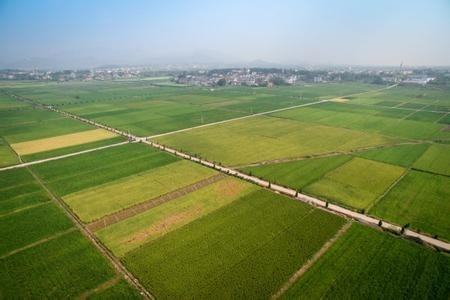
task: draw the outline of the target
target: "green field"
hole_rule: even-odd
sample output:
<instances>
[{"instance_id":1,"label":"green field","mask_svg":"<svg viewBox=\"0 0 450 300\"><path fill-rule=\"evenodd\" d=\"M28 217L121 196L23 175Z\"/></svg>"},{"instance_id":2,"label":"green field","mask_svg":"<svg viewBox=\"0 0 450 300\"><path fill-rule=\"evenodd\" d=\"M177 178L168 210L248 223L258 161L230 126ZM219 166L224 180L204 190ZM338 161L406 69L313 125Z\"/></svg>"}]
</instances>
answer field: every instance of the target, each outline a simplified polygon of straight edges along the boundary
<instances>
[{"instance_id":1,"label":"green field","mask_svg":"<svg viewBox=\"0 0 450 300\"><path fill-rule=\"evenodd\" d=\"M21 169L16 169L0 172L0 216L22 209L45 202L49 200L47 193L37 184L32 176L27 169L23 168Z\"/></svg>"},{"instance_id":2,"label":"green field","mask_svg":"<svg viewBox=\"0 0 450 300\"><path fill-rule=\"evenodd\" d=\"M137 299L142 297L111 264L105 253L100 251L79 230L55 201L63 201L86 227L140 282L156 299L267 299L279 292L302 267L308 267L282 297L294 299L449 299L450 257L426 246L355 222L351 226L348 220L233 177L228 176L141 143L127 143L119 146L0 172L0 299L22 298ZM93 141L97 135L66 138L67 134L86 132L94 127L42 108L35 103L45 104L132 133L215 163L234 167L244 172L322 199L443 240L450 241L450 105L448 89L432 87L402 86L380 90L384 86L358 83L334 83L257 88L242 86L210 87L183 86L158 77L139 80L114 80L83 82L0 81L0 166L45 159L122 142L124 137L97 136L103 140L76 145L76 141ZM198 128L192 127L298 105L304 106ZM315 262L310 260L320 250L324 252ZM53 201L45 187L57 196ZM26 98L21 101L7 94ZM13 150L25 154L19 158Z\"/></svg>"},{"instance_id":3,"label":"green field","mask_svg":"<svg viewBox=\"0 0 450 300\"><path fill-rule=\"evenodd\" d=\"M259 190L240 199L155 241L130 252L124 258L125 264L157 298L177 298L181 297L196 298L267 298L278 290L287 279L345 223L344 219L329 214L264 190Z\"/></svg>"},{"instance_id":4,"label":"green field","mask_svg":"<svg viewBox=\"0 0 450 300\"><path fill-rule=\"evenodd\" d=\"M277 117L323 125L362 131L369 133L378 134L396 138L424 140L439 139L450 139L450 132L445 130L445 125L435 123L404 119L405 113L398 113L402 110L394 110L394 114L386 114L385 109L381 109L373 106L358 104L353 104L353 102L345 103L325 103L303 108L294 109L277 113L272 115Z\"/></svg>"},{"instance_id":5,"label":"green field","mask_svg":"<svg viewBox=\"0 0 450 300\"><path fill-rule=\"evenodd\" d=\"M63 117L57 113L39 109L27 108L23 109L10 111L0 111L0 135L10 144L50 137L73 133L88 130L94 129L94 127L85 124L68 118Z\"/></svg>"},{"instance_id":6,"label":"green field","mask_svg":"<svg viewBox=\"0 0 450 300\"><path fill-rule=\"evenodd\" d=\"M115 180L154 168L177 161L178 158L156 150L144 144L126 144L126 145L110 148L59 160L33 166L32 169L48 184L51 189L61 197L66 195Z\"/></svg>"},{"instance_id":7,"label":"green field","mask_svg":"<svg viewBox=\"0 0 450 300\"><path fill-rule=\"evenodd\" d=\"M114 271L105 260L81 234L75 231L8 257L0 260L0 279L2 283L0 287L0 293L5 299L20 298L74 298L80 295L85 291L96 287L114 276Z\"/></svg>"},{"instance_id":8,"label":"green field","mask_svg":"<svg viewBox=\"0 0 450 300\"><path fill-rule=\"evenodd\" d=\"M450 192L449 188L450 184L450 178L446 176L436 175L422 172L410 171L370 212L370 213L391 221L400 225L410 224L413 229L422 231L433 235L435 234L446 240L450 241L450 202Z\"/></svg>"},{"instance_id":9,"label":"green field","mask_svg":"<svg viewBox=\"0 0 450 300\"><path fill-rule=\"evenodd\" d=\"M219 161L227 165L247 164L267 160L282 158L304 156L319 153L339 151L346 151L356 148L394 143L392 139L376 134L342 128L332 127L285 119L262 116L189 131L160 137L155 140L159 142L194 154L196 153L212 161Z\"/></svg>"},{"instance_id":10,"label":"green field","mask_svg":"<svg viewBox=\"0 0 450 300\"><path fill-rule=\"evenodd\" d=\"M425 151L429 146L429 144L406 144L397 146L380 149L375 149L367 151L360 152L353 154L362 158L368 159L405 167L410 167Z\"/></svg>"},{"instance_id":11,"label":"green field","mask_svg":"<svg viewBox=\"0 0 450 300\"><path fill-rule=\"evenodd\" d=\"M372 205L374 201L396 181L405 171L403 168L378 162L368 160L359 158L353 158L352 160L337 168L329 172L319 180L304 188L304 192L314 195L358 209L366 209Z\"/></svg>"},{"instance_id":12,"label":"green field","mask_svg":"<svg viewBox=\"0 0 450 300\"><path fill-rule=\"evenodd\" d=\"M163 165L159 164L158 167L110 182L85 189L64 196L63 199L82 220L87 223L120 210L142 202L153 199L159 196L182 187L192 184L215 174L211 169L205 168L193 163L184 160ZM158 159L161 157L154 157Z\"/></svg>"},{"instance_id":13,"label":"green field","mask_svg":"<svg viewBox=\"0 0 450 300\"><path fill-rule=\"evenodd\" d=\"M5 166L11 165L19 162L18 158L14 152L3 138L0 137L0 167Z\"/></svg>"},{"instance_id":14,"label":"green field","mask_svg":"<svg viewBox=\"0 0 450 300\"><path fill-rule=\"evenodd\" d=\"M104 290L97 292L86 299L93 300L98 300L105 299L103 300L118 299L142 299L142 297L137 290L131 287L126 281L122 279L116 284Z\"/></svg>"},{"instance_id":15,"label":"green field","mask_svg":"<svg viewBox=\"0 0 450 300\"><path fill-rule=\"evenodd\" d=\"M0 256L6 254L11 251L46 238L55 234L71 228L73 224L57 206L53 202L49 202L46 204L28 209L12 214L6 216L0 217L0 233L2 237L2 242L0 245Z\"/></svg>"},{"instance_id":16,"label":"green field","mask_svg":"<svg viewBox=\"0 0 450 300\"><path fill-rule=\"evenodd\" d=\"M349 156L331 156L322 158L310 159L281 163L271 164L245 168L241 169L246 173L269 180L271 182L294 188L297 190L301 190L309 184L319 179L328 172L338 167L352 158Z\"/></svg>"},{"instance_id":17,"label":"green field","mask_svg":"<svg viewBox=\"0 0 450 300\"><path fill-rule=\"evenodd\" d=\"M432 144L428 149L414 164L413 167L422 170L439 174L450 176L450 145L436 144Z\"/></svg>"},{"instance_id":18,"label":"green field","mask_svg":"<svg viewBox=\"0 0 450 300\"><path fill-rule=\"evenodd\" d=\"M181 197L172 200L154 208L119 222L99 231L97 235L105 245L106 245L118 256L123 256L128 252L144 244L157 239L197 219L215 211L256 190L255 186L246 183L232 178L227 178Z\"/></svg>"},{"instance_id":19,"label":"green field","mask_svg":"<svg viewBox=\"0 0 450 300\"><path fill-rule=\"evenodd\" d=\"M134 134L146 136L214 122L246 115L309 102L319 99L333 97L362 92L378 88L380 86L354 83L319 85L299 87L260 88L240 87L234 87L210 89L187 87L173 87L169 85L159 85L147 80L138 81L120 81L84 83L43 84L29 88L22 86L8 89L8 92L26 97L45 104L55 104L68 111L124 130L131 130Z\"/></svg>"},{"instance_id":20,"label":"green field","mask_svg":"<svg viewBox=\"0 0 450 300\"><path fill-rule=\"evenodd\" d=\"M449 256L396 237L354 223L347 233L337 241L319 261L290 288L283 298L288 299L448 299L450 292L449 280L450 276L450 260Z\"/></svg>"},{"instance_id":21,"label":"green field","mask_svg":"<svg viewBox=\"0 0 450 300\"><path fill-rule=\"evenodd\" d=\"M0 235L2 239L0 247L0 298L10 299L15 298L74 298L89 290L94 288L116 275L113 269L94 247L77 231L75 226L58 205L51 201L47 193L38 183L26 168L21 168L0 172Z\"/></svg>"}]
</instances>

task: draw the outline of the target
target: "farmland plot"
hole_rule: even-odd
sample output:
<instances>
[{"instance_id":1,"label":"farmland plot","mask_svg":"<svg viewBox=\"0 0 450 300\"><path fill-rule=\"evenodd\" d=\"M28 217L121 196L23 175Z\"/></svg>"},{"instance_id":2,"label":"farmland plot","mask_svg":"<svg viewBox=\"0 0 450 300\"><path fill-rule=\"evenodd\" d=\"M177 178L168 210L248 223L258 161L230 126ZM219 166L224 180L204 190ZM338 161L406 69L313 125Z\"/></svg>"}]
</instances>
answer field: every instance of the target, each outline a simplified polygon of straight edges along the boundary
<instances>
[{"instance_id":1,"label":"farmland plot","mask_svg":"<svg viewBox=\"0 0 450 300\"><path fill-rule=\"evenodd\" d=\"M450 145L438 144L432 144L428 149L416 162L413 166L415 168L426 171L444 175L450 176Z\"/></svg>"},{"instance_id":2,"label":"farmland plot","mask_svg":"<svg viewBox=\"0 0 450 300\"><path fill-rule=\"evenodd\" d=\"M261 161L282 158L304 156L319 153L350 150L356 148L394 143L394 140L377 134L373 134L341 128L337 128L291 120L262 116L189 131L156 138L158 142L195 154L196 153L212 161L219 161L227 165L248 164Z\"/></svg>"},{"instance_id":3,"label":"farmland plot","mask_svg":"<svg viewBox=\"0 0 450 300\"><path fill-rule=\"evenodd\" d=\"M75 192L122 178L174 162L180 159L142 144L127 144L125 145L93 152L68 158L33 166L33 170L48 184L51 189L61 197Z\"/></svg>"},{"instance_id":4,"label":"farmland plot","mask_svg":"<svg viewBox=\"0 0 450 300\"><path fill-rule=\"evenodd\" d=\"M199 218L215 211L256 190L255 186L233 178L226 178L217 182L190 193L184 196L177 198L108 227L97 232L97 236L118 256L123 256L128 252L148 242L153 241Z\"/></svg>"},{"instance_id":5,"label":"farmland plot","mask_svg":"<svg viewBox=\"0 0 450 300\"><path fill-rule=\"evenodd\" d=\"M253 167L249 167L242 169L245 172L265 179L271 182L294 188L294 189L301 190L309 184L321 178L323 175L350 160L351 156L333 156L321 158L311 159L264 165Z\"/></svg>"},{"instance_id":6,"label":"farmland plot","mask_svg":"<svg viewBox=\"0 0 450 300\"><path fill-rule=\"evenodd\" d=\"M126 265L156 297L163 298L185 297L202 298L267 298L278 290L283 283L345 223L344 219L307 206L301 203L276 195L264 190L259 190L241 198L231 204L139 248L128 253L124 258Z\"/></svg>"},{"instance_id":7,"label":"farmland plot","mask_svg":"<svg viewBox=\"0 0 450 300\"><path fill-rule=\"evenodd\" d=\"M0 259L0 279L2 283L0 287L0 293L5 299L20 298L73 298L79 296L85 291L92 289L111 278L115 275L113 269L96 250L78 231L74 231L52 240L7 257Z\"/></svg>"},{"instance_id":8,"label":"farmland plot","mask_svg":"<svg viewBox=\"0 0 450 300\"><path fill-rule=\"evenodd\" d=\"M63 199L75 212L85 222L90 222L104 216L147 200L150 200L176 189L196 182L216 174L212 170L184 160L153 168L144 172L139 173L110 182L66 195Z\"/></svg>"},{"instance_id":9,"label":"farmland plot","mask_svg":"<svg viewBox=\"0 0 450 300\"><path fill-rule=\"evenodd\" d=\"M354 223L346 234L337 240L324 256L292 286L284 296L283 299L375 299L379 298L392 299L447 299L450 292L450 286L447 281L450 276L450 257L435 251L405 240Z\"/></svg>"},{"instance_id":10,"label":"farmland plot","mask_svg":"<svg viewBox=\"0 0 450 300\"><path fill-rule=\"evenodd\" d=\"M432 235L437 235L443 239L450 240L450 220L448 216L450 215L450 191L448 187L450 186L450 177L425 173L423 172L411 171L370 211L370 213L403 226L408 223L414 229L423 231Z\"/></svg>"},{"instance_id":11,"label":"farmland plot","mask_svg":"<svg viewBox=\"0 0 450 300\"><path fill-rule=\"evenodd\" d=\"M47 138L11 144L11 147L20 155L28 155L40 152L48 151L82 144L112 138L118 135L111 132L101 129L94 129L86 131Z\"/></svg>"},{"instance_id":12,"label":"farmland plot","mask_svg":"<svg viewBox=\"0 0 450 300\"><path fill-rule=\"evenodd\" d=\"M0 216L25 208L45 202L49 200L47 193L37 184L31 174L25 169L14 169L12 170L4 171L0 172Z\"/></svg>"},{"instance_id":13,"label":"farmland plot","mask_svg":"<svg viewBox=\"0 0 450 300\"><path fill-rule=\"evenodd\" d=\"M18 162L18 159L16 155L4 139L0 137L0 167L14 164Z\"/></svg>"},{"instance_id":14,"label":"farmland plot","mask_svg":"<svg viewBox=\"0 0 450 300\"><path fill-rule=\"evenodd\" d=\"M359 158L355 158L345 164L329 172L321 179L306 187L304 191L311 194L344 204L344 205L359 209L366 209L392 184L406 171L400 167L363 159Z\"/></svg>"},{"instance_id":15,"label":"farmland plot","mask_svg":"<svg viewBox=\"0 0 450 300\"><path fill-rule=\"evenodd\" d=\"M409 167L426 151L430 144L406 144L404 145L394 146L381 149L376 149L355 153L354 155L359 157L382 162L397 165L404 167Z\"/></svg>"},{"instance_id":16,"label":"farmland plot","mask_svg":"<svg viewBox=\"0 0 450 300\"><path fill-rule=\"evenodd\" d=\"M74 225L54 203L48 202L46 204L1 217L0 218L0 236L2 236L2 242L0 245L0 256L6 254L11 251L43 239L70 228Z\"/></svg>"}]
</instances>

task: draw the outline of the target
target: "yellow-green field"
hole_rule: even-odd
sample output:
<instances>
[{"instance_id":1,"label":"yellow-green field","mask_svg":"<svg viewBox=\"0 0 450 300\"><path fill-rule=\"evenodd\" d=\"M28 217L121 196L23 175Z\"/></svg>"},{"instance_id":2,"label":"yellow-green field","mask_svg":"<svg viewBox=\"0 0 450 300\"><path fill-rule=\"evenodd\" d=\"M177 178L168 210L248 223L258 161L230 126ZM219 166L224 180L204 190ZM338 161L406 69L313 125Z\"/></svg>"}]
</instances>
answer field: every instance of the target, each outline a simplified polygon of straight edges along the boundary
<instances>
[{"instance_id":1,"label":"yellow-green field","mask_svg":"<svg viewBox=\"0 0 450 300\"><path fill-rule=\"evenodd\" d=\"M181 187L191 184L208 177L214 175L215 172L211 170L186 161L180 161L156 168L111 182L86 189L64 196L63 199L77 214L84 222L90 222L105 215L113 213L130 206L156 197Z\"/></svg>"},{"instance_id":2,"label":"yellow-green field","mask_svg":"<svg viewBox=\"0 0 450 300\"><path fill-rule=\"evenodd\" d=\"M20 155L27 155L47 151L88 143L112 138L118 135L107 130L99 129L94 129L86 131L47 138L11 144L11 147Z\"/></svg>"},{"instance_id":3,"label":"yellow-green field","mask_svg":"<svg viewBox=\"0 0 450 300\"><path fill-rule=\"evenodd\" d=\"M400 167L359 158L355 158L339 167L329 172L321 179L306 187L304 191L310 194L316 195L329 200L338 202L351 207L362 209L366 209L406 171Z\"/></svg>"},{"instance_id":4,"label":"yellow-green field","mask_svg":"<svg viewBox=\"0 0 450 300\"><path fill-rule=\"evenodd\" d=\"M144 244L157 239L168 233L177 229L230 203L256 190L257 187L236 179L230 178L226 178L202 188L194 192L168 202L130 218L124 220L99 231L97 234L102 241L118 256L123 256L128 252Z\"/></svg>"},{"instance_id":5,"label":"yellow-green field","mask_svg":"<svg viewBox=\"0 0 450 300\"><path fill-rule=\"evenodd\" d=\"M281 158L301 156L336 151L347 151L355 148L389 144L396 140L377 134L354 130L314 124L291 120L264 116L242 120L160 137L155 139L160 143L199 155L213 161L218 161L227 165L236 165Z\"/></svg>"}]
</instances>

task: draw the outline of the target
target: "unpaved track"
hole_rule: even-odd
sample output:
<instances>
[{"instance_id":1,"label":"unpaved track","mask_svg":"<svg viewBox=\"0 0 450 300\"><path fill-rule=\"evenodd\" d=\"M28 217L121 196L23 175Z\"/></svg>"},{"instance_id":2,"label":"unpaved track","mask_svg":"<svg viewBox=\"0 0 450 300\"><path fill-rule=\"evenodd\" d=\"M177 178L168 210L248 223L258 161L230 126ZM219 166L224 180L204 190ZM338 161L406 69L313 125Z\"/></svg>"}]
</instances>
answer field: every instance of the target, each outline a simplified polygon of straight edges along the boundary
<instances>
[{"instance_id":1,"label":"unpaved track","mask_svg":"<svg viewBox=\"0 0 450 300\"><path fill-rule=\"evenodd\" d=\"M153 208L169 201L183 196L201 188L219 181L225 177L225 174L220 173L207 178L193 184L183 187L160 196L135 205L125 209L113 214L105 216L98 220L90 223L85 226L93 232L97 231L119 222L125 219L129 218Z\"/></svg>"},{"instance_id":2,"label":"unpaved track","mask_svg":"<svg viewBox=\"0 0 450 300\"><path fill-rule=\"evenodd\" d=\"M0 168L0 171L4 171L13 169L26 167L37 164L41 164L47 162L66 158L96 151L119 146L130 143L129 141L124 141L126 142L122 142L114 144L99 147L85 150L54 157L23 163Z\"/></svg>"},{"instance_id":3,"label":"unpaved track","mask_svg":"<svg viewBox=\"0 0 450 300\"><path fill-rule=\"evenodd\" d=\"M52 240L60 237L76 230L76 227L72 227L67 230L59 232L53 235L40 240L27 245L9 252L1 256L0 259L3 259L12 255L19 253L23 251L37 246L41 244Z\"/></svg>"},{"instance_id":4,"label":"unpaved track","mask_svg":"<svg viewBox=\"0 0 450 300\"><path fill-rule=\"evenodd\" d=\"M351 226L352 222L346 222L341 228L334 236L323 245L319 251L314 254L299 270L295 272L283 286L273 295L272 295L271 299L278 299L307 271L322 257L335 242L338 238L342 236Z\"/></svg>"},{"instance_id":5,"label":"unpaved track","mask_svg":"<svg viewBox=\"0 0 450 300\"><path fill-rule=\"evenodd\" d=\"M49 106L38 104L29 99L24 101L30 101L41 107L57 112L71 118L102 128L112 131L120 135L127 137L131 140L138 142L143 142L151 146L183 158L217 170L224 173L240 178L271 190L277 193L281 193L290 197L339 215L343 215L368 225L374 226L378 226L379 222L382 222L381 228L396 232L401 232L401 227L370 216L365 215L334 204L329 204L322 200L299 193L295 190L274 184L256 177L245 174L234 169L220 166L205 160L190 156L190 155L147 140L149 138L135 136L130 134L90 120L59 110ZM450 252L450 243L445 242L411 230L407 229L403 233L404 236L419 240L425 243L445 251ZM352 94L357 95L381 91L396 87L398 83L378 90L373 90L361 93ZM342 98L350 96L350 95L333 98ZM284 110L295 108L284 108Z\"/></svg>"},{"instance_id":6,"label":"unpaved track","mask_svg":"<svg viewBox=\"0 0 450 300\"><path fill-rule=\"evenodd\" d=\"M192 130L207 127L216 125L230 122L264 115L293 109L298 108L305 107L313 105L332 101L339 98L343 98L351 96L360 95L373 92L378 92L384 90L391 89L399 84L395 84L390 86L374 90L367 91L359 93L349 94L350 95L336 97L329 99L325 99L303 104L296 105L263 112L257 113L235 118L225 120L206 124L187 128L182 129L165 133L158 134L146 137L149 139L151 139L164 136Z\"/></svg>"},{"instance_id":7,"label":"unpaved track","mask_svg":"<svg viewBox=\"0 0 450 300\"><path fill-rule=\"evenodd\" d=\"M120 281L121 277L117 276L109 280L90 290L86 291L79 296L78 299L82 300L86 299L90 296L94 294L105 290L115 285L116 284Z\"/></svg>"},{"instance_id":8,"label":"unpaved track","mask_svg":"<svg viewBox=\"0 0 450 300\"><path fill-rule=\"evenodd\" d=\"M34 172L29 168L28 169L29 171L36 180L44 189L55 203L60 207L61 207L66 214L74 223L86 238L88 238L92 243L106 259L110 262L117 272L123 276L130 284L136 288L145 299L155 299L153 295L142 286L139 281L135 278L133 274L129 272L115 256L110 252L108 248L101 243L92 232L85 227L81 221L60 198L56 196Z\"/></svg>"},{"instance_id":9,"label":"unpaved track","mask_svg":"<svg viewBox=\"0 0 450 300\"><path fill-rule=\"evenodd\" d=\"M188 160L192 161L227 174L253 183L273 191L290 197L339 215L345 216L367 225L378 226L379 222L382 221L381 227L390 231L401 233L402 228L400 226L357 212L351 210L334 204L330 204L325 201L300 193L293 189L284 187L256 177L245 174L237 170L230 168L221 166L199 158L190 156L190 155L154 142L144 141L144 142L154 147ZM450 252L450 243L436 239L426 235L409 230L404 230L403 235L415 239L419 239L423 242L430 245L445 251Z\"/></svg>"}]
</instances>

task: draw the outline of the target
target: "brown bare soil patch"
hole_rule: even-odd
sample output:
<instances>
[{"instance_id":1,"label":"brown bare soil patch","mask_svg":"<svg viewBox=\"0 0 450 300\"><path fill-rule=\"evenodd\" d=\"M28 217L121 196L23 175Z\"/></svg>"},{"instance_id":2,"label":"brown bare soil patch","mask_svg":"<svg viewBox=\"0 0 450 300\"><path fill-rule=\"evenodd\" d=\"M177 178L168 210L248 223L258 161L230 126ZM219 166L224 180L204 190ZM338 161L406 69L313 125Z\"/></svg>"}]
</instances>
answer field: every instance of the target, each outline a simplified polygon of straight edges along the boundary
<instances>
[{"instance_id":1,"label":"brown bare soil patch","mask_svg":"<svg viewBox=\"0 0 450 300\"><path fill-rule=\"evenodd\" d=\"M148 237L160 235L161 233L165 233L169 232L171 228L176 225L181 224L193 219L198 216L202 214L203 209L201 204L196 206L195 206L188 210L175 214L169 216L165 218L160 220L154 224L153 223L150 227L135 234L130 238L125 241L125 243L137 243L145 241Z\"/></svg>"}]
</instances>

